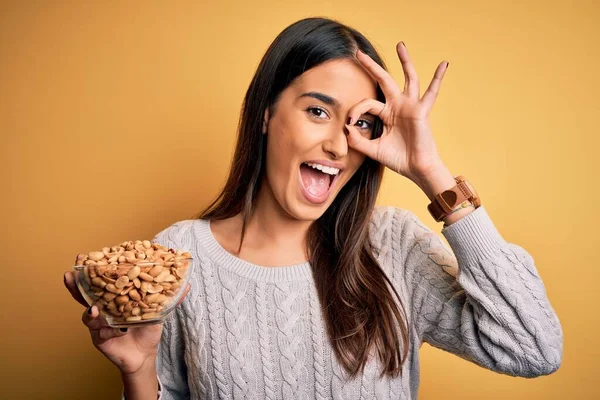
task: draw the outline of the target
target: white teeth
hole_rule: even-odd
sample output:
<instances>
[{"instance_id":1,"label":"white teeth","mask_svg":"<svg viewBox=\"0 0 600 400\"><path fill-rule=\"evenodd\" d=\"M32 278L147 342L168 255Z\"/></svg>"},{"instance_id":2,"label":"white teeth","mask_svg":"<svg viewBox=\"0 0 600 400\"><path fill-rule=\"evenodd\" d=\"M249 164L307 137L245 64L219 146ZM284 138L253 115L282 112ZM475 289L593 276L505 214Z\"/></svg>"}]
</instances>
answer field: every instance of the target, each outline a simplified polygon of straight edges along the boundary
<instances>
[{"instance_id":1,"label":"white teeth","mask_svg":"<svg viewBox=\"0 0 600 400\"><path fill-rule=\"evenodd\" d=\"M317 169L330 175L334 175L334 176L338 174L340 170L337 168L324 166L319 164L313 163L304 163L311 167L315 169Z\"/></svg>"}]
</instances>

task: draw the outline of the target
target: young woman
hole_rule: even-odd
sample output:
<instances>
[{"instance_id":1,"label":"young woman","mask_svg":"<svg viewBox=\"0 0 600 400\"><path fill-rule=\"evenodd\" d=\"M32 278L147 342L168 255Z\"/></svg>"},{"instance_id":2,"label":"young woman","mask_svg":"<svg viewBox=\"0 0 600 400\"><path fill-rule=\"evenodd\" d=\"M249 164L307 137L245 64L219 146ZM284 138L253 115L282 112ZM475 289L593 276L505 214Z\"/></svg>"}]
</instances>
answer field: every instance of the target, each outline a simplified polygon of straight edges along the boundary
<instances>
[{"instance_id":1,"label":"young woman","mask_svg":"<svg viewBox=\"0 0 600 400\"><path fill-rule=\"evenodd\" d=\"M427 89L421 98L419 79L402 41L396 49L405 74L404 90L400 90L370 42L356 30L330 19L308 18L290 25L276 38L264 56L249 87L242 108L237 145L229 177L221 195L197 218L178 222L159 233L153 240L169 247L189 250L198 264L191 279L191 290L164 324L122 331L108 327L95 306L82 315L96 347L121 370L126 399L205 399L360 399L417 398L419 379L419 348L424 341L498 373L529 377L550 374L560 366L562 358L562 329L531 257L522 247L504 240L471 190L460 189L470 197L452 210L442 210L443 231L452 251L409 210L396 207L374 207L385 167L413 181L434 203L438 194L459 186L437 151L428 120L448 64L440 62ZM70 272L64 278L71 294L83 304Z\"/></svg>"}]
</instances>

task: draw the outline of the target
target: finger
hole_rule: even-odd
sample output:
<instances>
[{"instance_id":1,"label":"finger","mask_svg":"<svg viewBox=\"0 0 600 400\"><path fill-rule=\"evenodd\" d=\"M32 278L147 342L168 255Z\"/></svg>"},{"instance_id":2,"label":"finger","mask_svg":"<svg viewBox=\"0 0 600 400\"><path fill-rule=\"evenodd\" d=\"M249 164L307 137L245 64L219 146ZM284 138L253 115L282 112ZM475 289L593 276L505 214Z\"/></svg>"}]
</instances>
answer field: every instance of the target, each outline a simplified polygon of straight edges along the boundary
<instances>
[{"instance_id":1,"label":"finger","mask_svg":"<svg viewBox=\"0 0 600 400\"><path fill-rule=\"evenodd\" d=\"M347 133L347 137L348 145L353 148L364 154L374 160L377 160L377 146L379 142L380 138L375 139L371 140L363 136L358 130L355 126L350 125L346 124L345 126Z\"/></svg>"},{"instance_id":2,"label":"finger","mask_svg":"<svg viewBox=\"0 0 600 400\"><path fill-rule=\"evenodd\" d=\"M101 315L100 310L96 304L92 306L87 308L82 314L82 322L92 331L97 331L105 327L108 327L109 325L107 321L103 315Z\"/></svg>"},{"instance_id":3,"label":"finger","mask_svg":"<svg viewBox=\"0 0 600 400\"><path fill-rule=\"evenodd\" d=\"M426 91L421 100L421 103L427 111L431 110L439 93L441 87L441 83L447 69L449 63L445 62L441 62L436 69L434 76Z\"/></svg>"},{"instance_id":4,"label":"finger","mask_svg":"<svg viewBox=\"0 0 600 400\"><path fill-rule=\"evenodd\" d=\"M352 107L350 109L348 113L348 119L347 123L351 125L355 124L360 118L364 114L368 113L372 115L380 117L382 121L386 122L389 111L390 110L386 110L386 104L377 100L368 98L361 101Z\"/></svg>"},{"instance_id":5,"label":"finger","mask_svg":"<svg viewBox=\"0 0 600 400\"><path fill-rule=\"evenodd\" d=\"M396 47L397 53L399 57L403 70L405 79L405 83L403 92L409 97L418 100L420 92L420 85L417 73L412 63L411 59L405 46L403 42L399 42Z\"/></svg>"},{"instance_id":6,"label":"finger","mask_svg":"<svg viewBox=\"0 0 600 400\"><path fill-rule=\"evenodd\" d=\"M97 346L108 340L115 337L127 335L127 330L121 332L121 328L116 328L110 327L104 316L101 315L98 307L94 305L85 311L82 316L82 321L88 328L93 341Z\"/></svg>"},{"instance_id":7,"label":"finger","mask_svg":"<svg viewBox=\"0 0 600 400\"><path fill-rule=\"evenodd\" d=\"M120 328L104 327L97 331L90 331L90 332L95 343L99 345L110 339L117 337L124 336L128 333L128 328Z\"/></svg>"},{"instance_id":8,"label":"finger","mask_svg":"<svg viewBox=\"0 0 600 400\"><path fill-rule=\"evenodd\" d=\"M401 95L400 90L393 78L387 71L374 61L371 57L358 49L356 58L367 71L379 84L387 100L390 99L396 98Z\"/></svg>"},{"instance_id":9,"label":"finger","mask_svg":"<svg viewBox=\"0 0 600 400\"><path fill-rule=\"evenodd\" d=\"M81 304L86 307L88 307L88 304L83 297L76 284L74 276L72 271L67 271L64 275L64 284L66 288L67 288L74 299Z\"/></svg>"}]
</instances>

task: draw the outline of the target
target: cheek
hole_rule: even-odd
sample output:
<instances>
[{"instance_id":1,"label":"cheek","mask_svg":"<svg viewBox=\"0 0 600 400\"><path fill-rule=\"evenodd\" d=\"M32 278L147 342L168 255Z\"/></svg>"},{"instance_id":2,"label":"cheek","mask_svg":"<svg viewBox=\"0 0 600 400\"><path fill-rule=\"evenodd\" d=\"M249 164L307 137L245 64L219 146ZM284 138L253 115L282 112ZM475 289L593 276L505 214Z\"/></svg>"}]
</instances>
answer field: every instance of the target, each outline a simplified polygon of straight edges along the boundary
<instances>
[{"instance_id":1,"label":"cheek","mask_svg":"<svg viewBox=\"0 0 600 400\"><path fill-rule=\"evenodd\" d=\"M348 165L349 166L343 183L345 185L354 175L362 165L366 158L363 154L355 150L350 149L348 155L349 160Z\"/></svg>"},{"instance_id":2,"label":"cheek","mask_svg":"<svg viewBox=\"0 0 600 400\"><path fill-rule=\"evenodd\" d=\"M268 149L271 153L271 158L284 165L291 165L291 163L299 160L307 152L311 145L310 126L301 119L301 115L293 115L283 116L282 116L270 124L268 135Z\"/></svg>"},{"instance_id":3,"label":"cheek","mask_svg":"<svg viewBox=\"0 0 600 400\"><path fill-rule=\"evenodd\" d=\"M349 160L349 164L352 166L353 170L357 170L362 164L365 161L366 157L364 154L354 149L349 149L349 154L348 152Z\"/></svg>"},{"instance_id":4,"label":"cheek","mask_svg":"<svg viewBox=\"0 0 600 400\"><path fill-rule=\"evenodd\" d=\"M266 161L267 175L273 187L273 191L279 191L286 186L290 184L297 174L297 166L303 153L302 142L299 138L298 131L288 124L278 123L280 124L273 123L270 127L268 132Z\"/></svg>"}]
</instances>

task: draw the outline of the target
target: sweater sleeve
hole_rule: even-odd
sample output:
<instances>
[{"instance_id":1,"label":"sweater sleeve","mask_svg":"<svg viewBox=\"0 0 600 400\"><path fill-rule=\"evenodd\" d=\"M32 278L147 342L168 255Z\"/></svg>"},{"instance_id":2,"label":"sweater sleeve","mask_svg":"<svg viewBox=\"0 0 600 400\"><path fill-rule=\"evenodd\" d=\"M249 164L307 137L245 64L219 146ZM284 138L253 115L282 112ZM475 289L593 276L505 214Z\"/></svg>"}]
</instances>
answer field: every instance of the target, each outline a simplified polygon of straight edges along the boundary
<instances>
[{"instance_id":1,"label":"sweater sleeve","mask_svg":"<svg viewBox=\"0 0 600 400\"><path fill-rule=\"evenodd\" d=\"M520 246L505 241L491 220L483 205L442 230L451 248L444 244L440 236L433 232L409 210L395 208L392 226L399 241L394 241L394 259L399 260L410 295L411 312L420 343L424 342L457 355L482 367L504 374L529 378L552 373L558 369L562 361L563 334L560 322L547 297L545 288L530 254Z\"/></svg>"},{"instance_id":2,"label":"sweater sleeve","mask_svg":"<svg viewBox=\"0 0 600 400\"><path fill-rule=\"evenodd\" d=\"M169 314L164 322L161 339L159 343L156 361L156 367L159 393L158 400L180 400L190 398L189 388L187 382L187 367L184 358L184 337L181 321L183 309L180 305ZM192 226L188 221L181 221L170 226L159 233L152 239L152 243L157 243L169 248L188 250L189 246L189 234L188 229ZM126 400L124 394L121 400Z\"/></svg>"}]
</instances>

